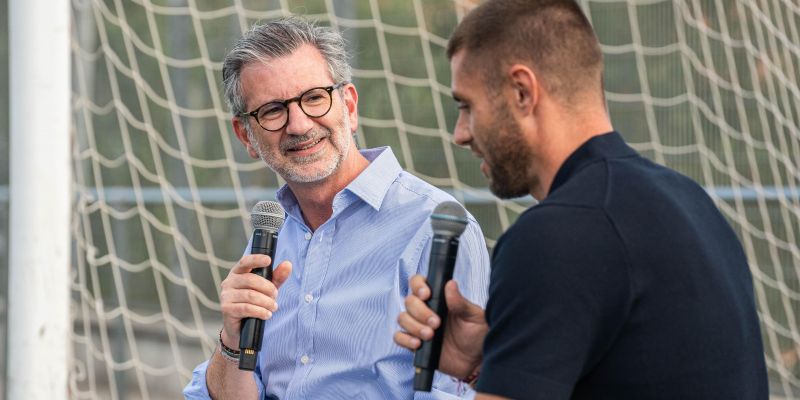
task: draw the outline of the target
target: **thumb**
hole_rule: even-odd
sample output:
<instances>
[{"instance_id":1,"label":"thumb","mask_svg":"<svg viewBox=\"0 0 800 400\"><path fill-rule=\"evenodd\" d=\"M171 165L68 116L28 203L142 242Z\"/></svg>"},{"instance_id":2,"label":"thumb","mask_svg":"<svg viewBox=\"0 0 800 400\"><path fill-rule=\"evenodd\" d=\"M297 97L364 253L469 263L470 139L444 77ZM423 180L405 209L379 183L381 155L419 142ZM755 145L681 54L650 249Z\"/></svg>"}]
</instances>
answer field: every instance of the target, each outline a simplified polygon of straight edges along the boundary
<instances>
[{"instance_id":1,"label":"thumb","mask_svg":"<svg viewBox=\"0 0 800 400\"><path fill-rule=\"evenodd\" d=\"M445 286L445 298L448 308L451 313L460 314L468 312L471 303L463 297L458 288L456 281L450 279Z\"/></svg>"},{"instance_id":2,"label":"thumb","mask_svg":"<svg viewBox=\"0 0 800 400\"><path fill-rule=\"evenodd\" d=\"M281 285L290 277L292 270L292 265L290 261L282 261L273 271L273 277L272 281L276 288L280 288Z\"/></svg>"},{"instance_id":3,"label":"thumb","mask_svg":"<svg viewBox=\"0 0 800 400\"><path fill-rule=\"evenodd\" d=\"M485 324L484 310L479 306L471 302L462 296L455 281L451 279L445 286L445 296L448 309L452 316L462 320L474 323L480 323Z\"/></svg>"}]
</instances>

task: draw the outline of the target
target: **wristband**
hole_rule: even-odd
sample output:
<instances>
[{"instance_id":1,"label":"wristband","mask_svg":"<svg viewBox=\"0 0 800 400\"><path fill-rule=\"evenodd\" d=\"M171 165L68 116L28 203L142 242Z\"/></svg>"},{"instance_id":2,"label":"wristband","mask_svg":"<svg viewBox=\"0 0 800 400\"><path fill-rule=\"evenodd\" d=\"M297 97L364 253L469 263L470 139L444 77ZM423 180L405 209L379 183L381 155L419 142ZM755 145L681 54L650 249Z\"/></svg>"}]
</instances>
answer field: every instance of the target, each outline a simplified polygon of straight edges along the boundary
<instances>
[{"instance_id":1,"label":"wristband","mask_svg":"<svg viewBox=\"0 0 800 400\"><path fill-rule=\"evenodd\" d=\"M478 379L480 374L480 367L477 367L470 375L462 379L462 382L466 383L469 387L474 389L477 384Z\"/></svg>"},{"instance_id":2,"label":"wristband","mask_svg":"<svg viewBox=\"0 0 800 400\"><path fill-rule=\"evenodd\" d=\"M219 333L219 342L221 354L225 359L232 362L239 363L239 359L240 351L228 347L223 343L221 333L222 335L222 328Z\"/></svg>"}]
</instances>

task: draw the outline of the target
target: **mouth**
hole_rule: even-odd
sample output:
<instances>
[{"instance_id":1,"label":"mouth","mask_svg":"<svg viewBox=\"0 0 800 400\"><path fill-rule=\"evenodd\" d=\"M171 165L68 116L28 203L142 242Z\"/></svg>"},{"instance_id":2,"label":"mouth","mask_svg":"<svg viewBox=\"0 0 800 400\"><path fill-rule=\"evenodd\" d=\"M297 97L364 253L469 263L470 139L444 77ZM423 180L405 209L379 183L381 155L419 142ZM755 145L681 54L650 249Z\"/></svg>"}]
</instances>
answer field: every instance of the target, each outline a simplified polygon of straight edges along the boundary
<instances>
[{"instance_id":1,"label":"mouth","mask_svg":"<svg viewBox=\"0 0 800 400\"><path fill-rule=\"evenodd\" d=\"M316 151L320 145L327 137L325 136L321 136L311 140L305 141L297 144L293 146L286 149L286 153L292 155L296 155L300 156L310 154Z\"/></svg>"},{"instance_id":2,"label":"mouth","mask_svg":"<svg viewBox=\"0 0 800 400\"><path fill-rule=\"evenodd\" d=\"M481 158L481 162L479 167L481 172L486 178L490 178L490 170L489 166L485 160Z\"/></svg>"},{"instance_id":3,"label":"mouth","mask_svg":"<svg viewBox=\"0 0 800 400\"><path fill-rule=\"evenodd\" d=\"M484 158L482 154L476 147L472 146L470 146L470 149L473 155L474 156L479 159L483 160Z\"/></svg>"}]
</instances>

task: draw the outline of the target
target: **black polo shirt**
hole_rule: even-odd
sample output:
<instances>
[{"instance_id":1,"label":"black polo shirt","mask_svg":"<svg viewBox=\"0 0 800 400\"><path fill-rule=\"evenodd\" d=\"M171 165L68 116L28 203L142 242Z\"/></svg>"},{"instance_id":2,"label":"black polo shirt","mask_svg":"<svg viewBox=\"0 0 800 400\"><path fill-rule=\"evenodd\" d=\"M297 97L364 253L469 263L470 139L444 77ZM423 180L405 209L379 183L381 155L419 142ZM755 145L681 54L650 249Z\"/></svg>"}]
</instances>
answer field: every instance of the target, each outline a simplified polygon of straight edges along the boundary
<instances>
[{"instance_id":1,"label":"black polo shirt","mask_svg":"<svg viewBox=\"0 0 800 400\"><path fill-rule=\"evenodd\" d=\"M477 391L519 399L766 399L768 394L761 338L749 268L737 236L700 185L676 172L646 160L625 144L620 134L614 132L592 138L573 153L559 170L546 199L525 212L499 240L493 253L490 292L486 315L490 328L484 344L484 363Z\"/></svg>"}]
</instances>

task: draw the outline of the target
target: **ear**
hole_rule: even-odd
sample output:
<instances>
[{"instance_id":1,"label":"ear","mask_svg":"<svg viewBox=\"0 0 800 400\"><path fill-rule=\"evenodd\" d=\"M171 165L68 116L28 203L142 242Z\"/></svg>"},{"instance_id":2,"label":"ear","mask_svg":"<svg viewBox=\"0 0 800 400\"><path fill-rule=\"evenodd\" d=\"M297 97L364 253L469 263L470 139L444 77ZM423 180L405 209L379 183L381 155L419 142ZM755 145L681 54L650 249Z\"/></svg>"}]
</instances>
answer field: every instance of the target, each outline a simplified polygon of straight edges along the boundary
<instances>
[{"instance_id":1,"label":"ear","mask_svg":"<svg viewBox=\"0 0 800 400\"><path fill-rule=\"evenodd\" d=\"M358 99L358 95L357 91L355 87L352 83L347 83L343 88L343 97L345 105L347 108L348 117L350 121L350 127L352 131L351 133L355 133L358 127L358 111L357 107Z\"/></svg>"},{"instance_id":2,"label":"ear","mask_svg":"<svg viewBox=\"0 0 800 400\"><path fill-rule=\"evenodd\" d=\"M522 64L514 64L509 69L509 75L513 96L512 105L524 114L532 113L540 100L541 90L537 77L534 71L527 66Z\"/></svg>"},{"instance_id":3,"label":"ear","mask_svg":"<svg viewBox=\"0 0 800 400\"><path fill-rule=\"evenodd\" d=\"M259 156L255 148L251 142L244 124L250 121L244 120L240 117L232 117L232 125L236 136L239 141L245 146L247 151L251 158L258 159Z\"/></svg>"}]
</instances>

